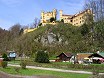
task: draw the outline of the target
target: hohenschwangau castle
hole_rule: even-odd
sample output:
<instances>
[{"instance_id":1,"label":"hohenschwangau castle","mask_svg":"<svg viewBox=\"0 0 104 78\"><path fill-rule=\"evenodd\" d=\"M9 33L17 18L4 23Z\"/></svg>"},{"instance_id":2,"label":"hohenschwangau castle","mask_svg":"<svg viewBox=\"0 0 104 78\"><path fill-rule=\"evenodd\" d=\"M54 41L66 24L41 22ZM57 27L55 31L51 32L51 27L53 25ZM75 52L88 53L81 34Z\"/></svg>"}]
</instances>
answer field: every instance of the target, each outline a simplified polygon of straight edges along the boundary
<instances>
[{"instance_id":1,"label":"hohenschwangau castle","mask_svg":"<svg viewBox=\"0 0 104 78\"><path fill-rule=\"evenodd\" d=\"M86 20L85 14L92 14L91 11L92 10L86 10L73 15L63 14L63 10L60 10L59 12L60 22L62 19L64 23L69 23L75 26L81 26L84 22L85 24L85 18ZM47 24L53 24L53 25L57 23L56 21L50 22L51 17L52 18L56 19L57 17L57 10L55 9L54 8L52 12L46 12L42 11L41 14L41 22L43 26Z\"/></svg>"},{"instance_id":2,"label":"hohenschwangau castle","mask_svg":"<svg viewBox=\"0 0 104 78\"><path fill-rule=\"evenodd\" d=\"M54 10L50 12L46 12L42 11L41 14L41 18L40 21L41 19L40 23L43 25L41 26L45 26L46 24L50 24L55 25L59 22L69 23L75 26L80 26L85 23L85 22L87 18L86 19L86 14L92 14L92 11L88 9L89 10L82 11L73 15L63 14L63 10L60 10L59 13L59 17L60 17L58 22L57 20L57 15L58 11L56 9L52 9ZM26 29L25 28L24 33L27 33L35 30L38 28L33 28L35 29ZM53 21L50 21L51 18Z\"/></svg>"}]
</instances>

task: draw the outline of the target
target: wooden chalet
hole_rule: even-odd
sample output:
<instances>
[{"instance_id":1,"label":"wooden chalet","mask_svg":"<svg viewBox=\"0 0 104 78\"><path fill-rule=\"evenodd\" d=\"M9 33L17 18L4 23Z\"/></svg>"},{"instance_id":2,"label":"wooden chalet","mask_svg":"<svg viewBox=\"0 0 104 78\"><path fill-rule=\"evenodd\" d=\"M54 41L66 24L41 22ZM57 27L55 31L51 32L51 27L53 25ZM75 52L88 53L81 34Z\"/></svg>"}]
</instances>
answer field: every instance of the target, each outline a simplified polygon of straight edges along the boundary
<instances>
[{"instance_id":1,"label":"wooden chalet","mask_svg":"<svg viewBox=\"0 0 104 78\"><path fill-rule=\"evenodd\" d=\"M94 53L77 53L76 58L79 64L84 63L84 61L87 57L88 59L88 55L89 56Z\"/></svg>"},{"instance_id":2,"label":"wooden chalet","mask_svg":"<svg viewBox=\"0 0 104 78\"><path fill-rule=\"evenodd\" d=\"M77 60L84 60L84 58L88 58L88 56L89 56L94 53L77 53L76 58L77 56Z\"/></svg>"},{"instance_id":3,"label":"wooden chalet","mask_svg":"<svg viewBox=\"0 0 104 78\"><path fill-rule=\"evenodd\" d=\"M96 64L104 63L104 52L100 52L98 53L94 53L88 57L91 59L92 59L93 63L98 63Z\"/></svg>"},{"instance_id":4,"label":"wooden chalet","mask_svg":"<svg viewBox=\"0 0 104 78\"><path fill-rule=\"evenodd\" d=\"M59 61L70 61L70 60L73 55L72 53L66 53L62 52L64 53L59 54L57 57Z\"/></svg>"}]
</instances>

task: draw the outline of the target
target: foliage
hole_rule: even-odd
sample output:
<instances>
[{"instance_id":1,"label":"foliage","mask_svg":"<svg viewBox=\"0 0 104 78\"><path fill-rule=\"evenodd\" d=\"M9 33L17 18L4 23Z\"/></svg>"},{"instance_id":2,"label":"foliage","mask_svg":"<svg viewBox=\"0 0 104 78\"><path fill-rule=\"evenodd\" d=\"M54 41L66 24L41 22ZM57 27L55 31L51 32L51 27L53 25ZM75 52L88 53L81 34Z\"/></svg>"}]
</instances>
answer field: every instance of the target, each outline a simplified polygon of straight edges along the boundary
<instances>
[{"instance_id":1,"label":"foliage","mask_svg":"<svg viewBox=\"0 0 104 78\"><path fill-rule=\"evenodd\" d=\"M41 24L40 22L38 26L42 26L42 22Z\"/></svg>"},{"instance_id":2,"label":"foliage","mask_svg":"<svg viewBox=\"0 0 104 78\"><path fill-rule=\"evenodd\" d=\"M4 61L8 61L9 60L7 56L8 55L4 53L2 56L3 60Z\"/></svg>"},{"instance_id":3,"label":"foliage","mask_svg":"<svg viewBox=\"0 0 104 78\"><path fill-rule=\"evenodd\" d=\"M61 21L62 22L64 23L64 20L62 18Z\"/></svg>"},{"instance_id":4,"label":"foliage","mask_svg":"<svg viewBox=\"0 0 104 78\"><path fill-rule=\"evenodd\" d=\"M54 17L52 17L51 19L50 17L50 22L56 21Z\"/></svg>"},{"instance_id":5,"label":"foliage","mask_svg":"<svg viewBox=\"0 0 104 78\"><path fill-rule=\"evenodd\" d=\"M0 50L4 52L4 50L11 50L13 49L19 53L16 54L23 55L23 54L29 57L35 57L31 55L35 54L39 50L47 50L48 54L49 52L49 56L51 56L56 55L63 52L71 52L75 53L80 52L94 52L98 50L100 51L104 51L104 23L103 21L99 21L99 22L88 24L83 24L83 25L79 27L71 25L72 24L65 24L61 22L57 23L55 26L51 25L41 26L34 31L26 34L21 34L22 32L21 27L16 25L16 27L14 26L10 28L12 29L5 31L7 30L0 29L0 35L2 38L0 39L1 45L0 44L1 49ZM50 43L49 44L50 36L53 41ZM15 30L19 33L14 33L16 32L13 30Z\"/></svg>"},{"instance_id":6,"label":"foliage","mask_svg":"<svg viewBox=\"0 0 104 78\"><path fill-rule=\"evenodd\" d=\"M87 24L83 24L81 27L81 34L84 36L89 33L89 29Z\"/></svg>"},{"instance_id":7,"label":"foliage","mask_svg":"<svg viewBox=\"0 0 104 78\"><path fill-rule=\"evenodd\" d=\"M21 61L20 65L22 69L26 69L26 65L27 65L26 61Z\"/></svg>"},{"instance_id":8,"label":"foliage","mask_svg":"<svg viewBox=\"0 0 104 78\"><path fill-rule=\"evenodd\" d=\"M7 61L2 61L1 65L2 65L3 68L6 68L8 63Z\"/></svg>"},{"instance_id":9,"label":"foliage","mask_svg":"<svg viewBox=\"0 0 104 78\"><path fill-rule=\"evenodd\" d=\"M49 57L47 53L48 52L43 51L39 50L41 51L38 51L36 56L35 61L41 63L49 63Z\"/></svg>"},{"instance_id":10,"label":"foliage","mask_svg":"<svg viewBox=\"0 0 104 78\"><path fill-rule=\"evenodd\" d=\"M104 0L86 0L85 7L84 5L85 9L91 9L94 15L94 19L95 21L99 21L104 20Z\"/></svg>"}]
</instances>

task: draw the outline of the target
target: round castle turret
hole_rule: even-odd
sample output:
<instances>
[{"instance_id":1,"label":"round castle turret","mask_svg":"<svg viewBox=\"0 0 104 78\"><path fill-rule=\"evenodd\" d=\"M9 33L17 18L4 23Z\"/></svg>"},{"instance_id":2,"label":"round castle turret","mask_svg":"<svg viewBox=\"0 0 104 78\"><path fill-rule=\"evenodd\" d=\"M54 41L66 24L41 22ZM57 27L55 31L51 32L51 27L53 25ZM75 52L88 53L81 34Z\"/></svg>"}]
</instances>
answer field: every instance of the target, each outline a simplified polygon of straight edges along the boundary
<instances>
[{"instance_id":1,"label":"round castle turret","mask_svg":"<svg viewBox=\"0 0 104 78\"><path fill-rule=\"evenodd\" d=\"M53 9L53 16L56 20L57 13L57 10L55 9Z\"/></svg>"},{"instance_id":2,"label":"round castle turret","mask_svg":"<svg viewBox=\"0 0 104 78\"><path fill-rule=\"evenodd\" d=\"M62 18L63 10L61 10L59 12L60 20L61 22Z\"/></svg>"},{"instance_id":3,"label":"round castle turret","mask_svg":"<svg viewBox=\"0 0 104 78\"><path fill-rule=\"evenodd\" d=\"M41 23L43 23L44 19L44 11L41 11Z\"/></svg>"}]
</instances>

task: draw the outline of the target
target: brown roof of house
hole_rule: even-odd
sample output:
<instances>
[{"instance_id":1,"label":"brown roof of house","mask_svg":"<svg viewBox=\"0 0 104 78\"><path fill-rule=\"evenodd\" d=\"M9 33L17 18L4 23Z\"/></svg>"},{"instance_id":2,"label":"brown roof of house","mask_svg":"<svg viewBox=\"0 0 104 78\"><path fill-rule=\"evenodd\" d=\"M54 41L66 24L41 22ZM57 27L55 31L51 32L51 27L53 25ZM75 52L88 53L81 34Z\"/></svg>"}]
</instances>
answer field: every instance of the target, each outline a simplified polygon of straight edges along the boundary
<instances>
[{"instance_id":1,"label":"brown roof of house","mask_svg":"<svg viewBox=\"0 0 104 78\"><path fill-rule=\"evenodd\" d=\"M91 55L93 53L77 53L77 59L80 60L81 60Z\"/></svg>"},{"instance_id":2,"label":"brown roof of house","mask_svg":"<svg viewBox=\"0 0 104 78\"><path fill-rule=\"evenodd\" d=\"M74 54L70 53L65 53L63 52L56 57L58 57L62 54L67 55L65 56L70 57Z\"/></svg>"},{"instance_id":3,"label":"brown roof of house","mask_svg":"<svg viewBox=\"0 0 104 78\"><path fill-rule=\"evenodd\" d=\"M66 56L69 57L73 55L72 53L65 53Z\"/></svg>"}]
</instances>

